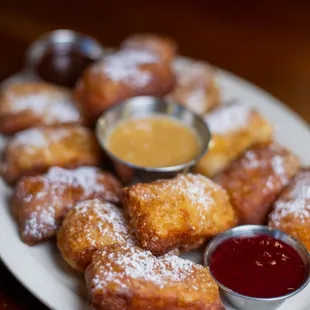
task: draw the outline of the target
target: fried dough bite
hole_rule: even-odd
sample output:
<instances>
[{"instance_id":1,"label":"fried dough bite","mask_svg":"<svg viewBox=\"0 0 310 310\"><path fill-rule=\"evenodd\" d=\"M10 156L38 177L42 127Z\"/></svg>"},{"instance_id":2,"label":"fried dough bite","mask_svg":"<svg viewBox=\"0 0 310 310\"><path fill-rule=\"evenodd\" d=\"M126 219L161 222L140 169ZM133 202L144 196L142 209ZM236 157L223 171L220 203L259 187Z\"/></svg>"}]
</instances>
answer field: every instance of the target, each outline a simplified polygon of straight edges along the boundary
<instances>
[{"instance_id":1,"label":"fried dough bite","mask_svg":"<svg viewBox=\"0 0 310 310\"><path fill-rule=\"evenodd\" d=\"M267 120L265 120L261 114L253 108L243 104L238 101L236 101L220 106L203 117L209 127L212 137L207 154L198 162L195 168L195 172L205 175L209 177L213 177L218 173L226 168L231 161L235 159L251 146L257 143L271 141L272 137L272 127Z\"/></svg>"},{"instance_id":2,"label":"fried dough bite","mask_svg":"<svg viewBox=\"0 0 310 310\"><path fill-rule=\"evenodd\" d=\"M46 172L51 166L57 166L67 168L74 168L85 165L94 166L100 165L101 159L101 150L95 137L89 129L78 126L64 126L66 127L48 128L33 128L18 133L10 139L2 155L3 159L1 166L1 176L7 183L12 185L23 176L35 175Z\"/></svg>"},{"instance_id":3,"label":"fried dough bite","mask_svg":"<svg viewBox=\"0 0 310 310\"><path fill-rule=\"evenodd\" d=\"M175 77L169 64L165 62L157 55L146 50L123 49L106 57L101 61L95 63L86 70L76 86L75 93L82 115L87 119L89 124L93 124L103 111L112 106L124 100L134 96L146 95L162 97L171 91L175 84Z\"/></svg>"},{"instance_id":4,"label":"fried dough bite","mask_svg":"<svg viewBox=\"0 0 310 310\"><path fill-rule=\"evenodd\" d=\"M69 125L82 123L82 119L70 91L64 88L41 82L26 82L22 83L14 83L9 85L0 91L0 133L7 135L13 134L17 132L31 127L46 126Z\"/></svg>"},{"instance_id":5,"label":"fried dough bite","mask_svg":"<svg viewBox=\"0 0 310 310\"><path fill-rule=\"evenodd\" d=\"M180 174L173 179L159 180L145 184L141 183L125 188L123 194L123 202L127 209L130 219L130 224L134 231L140 246L156 255L161 255L169 251L174 248L179 248L183 250L195 248L199 246L208 239L223 231L232 227L236 224L236 217L233 209L229 202L228 196L225 190L204 176L189 174Z\"/></svg>"},{"instance_id":6,"label":"fried dough bite","mask_svg":"<svg viewBox=\"0 0 310 310\"><path fill-rule=\"evenodd\" d=\"M17 183L14 194L12 198L12 209L18 220L21 237L24 242L30 245L43 241L55 235L67 212L79 201L95 198L100 198L113 203L119 203L121 195L121 185L117 179L110 174L102 171L94 167L82 167L72 170L65 169L57 167L53 167L45 174L36 176L24 177Z\"/></svg>"},{"instance_id":7,"label":"fried dough bite","mask_svg":"<svg viewBox=\"0 0 310 310\"><path fill-rule=\"evenodd\" d=\"M300 240L310 252L310 168L307 168L300 171L286 188L282 192L276 201L275 201L273 210L269 215L269 226L284 231L289 234Z\"/></svg>"},{"instance_id":8,"label":"fried dough bite","mask_svg":"<svg viewBox=\"0 0 310 310\"><path fill-rule=\"evenodd\" d=\"M92 307L97 310L186 310L220 310L225 309L220 299L218 287L212 278L207 268L176 256L165 256L157 258L149 252L136 247L124 247L116 245L106 247L102 250L95 252L91 263L87 268L85 274L86 282Z\"/></svg>"},{"instance_id":9,"label":"fried dough bite","mask_svg":"<svg viewBox=\"0 0 310 310\"><path fill-rule=\"evenodd\" d=\"M150 34L144 33L146 34L135 34L130 36L122 42L121 47L122 49L145 50L149 51L156 54L161 57L164 61L169 62L173 60L176 55L177 51L177 47L175 42L171 39L167 37L161 36L154 34Z\"/></svg>"},{"instance_id":10,"label":"fried dough bite","mask_svg":"<svg viewBox=\"0 0 310 310\"><path fill-rule=\"evenodd\" d=\"M247 151L235 161L224 171L215 177L214 180L225 188L230 196L230 200L238 216L239 224L264 224L273 202L282 190L290 181L298 171L300 167L299 159L288 150L276 143L265 144L257 145Z\"/></svg>"},{"instance_id":11,"label":"fried dough bite","mask_svg":"<svg viewBox=\"0 0 310 310\"><path fill-rule=\"evenodd\" d=\"M113 204L97 199L93 199L80 202L67 214L57 234L57 243L58 247L61 252L63 257L72 268L83 272L90 262L93 254L96 250L101 249L108 245L117 244L124 246L134 244L134 240L132 236L125 216L122 210L117 207Z\"/></svg>"},{"instance_id":12,"label":"fried dough bite","mask_svg":"<svg viewBox=\"0 0 310 310\"><path fill-rule=\"evenodd\" d=\"M176 59L173 63L173 69L177 80L177 84L173 91L167 96L168 99L173 100L185 106L192 111L198 114L203 114L219 104L220 100L220 90L215 78L215 73L213 68L208 64L203 62L185 59Z\"/></svg>"}]
</instances>

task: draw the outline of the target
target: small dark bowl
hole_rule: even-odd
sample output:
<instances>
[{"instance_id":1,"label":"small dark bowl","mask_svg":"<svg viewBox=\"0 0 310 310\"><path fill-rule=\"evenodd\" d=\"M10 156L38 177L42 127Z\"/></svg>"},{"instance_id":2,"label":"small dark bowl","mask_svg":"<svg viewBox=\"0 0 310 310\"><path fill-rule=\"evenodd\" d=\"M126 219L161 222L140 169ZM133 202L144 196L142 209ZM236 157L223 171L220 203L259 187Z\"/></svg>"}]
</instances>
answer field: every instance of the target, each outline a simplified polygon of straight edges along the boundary
<instances>
[{"instance_id":1,"label":"small dark bowl","mask_svg":"<svg viewBox=\"0 0 310 310\"><path fill-rule=\"evenodd\" d=\"M97 59L104 55L104 49L97 40L91 37L72 30L64 29L59 29L44 34L41 36L30 45L26 52L25 67L29 69L34 69L38 61L49 47L55 45L73 45L79 48L84 53L91 58Z\"/></svg>"},{"instance_id":2,"label":"small dark bowl","mask_svg":"<svg viewBox=\"0 0 310 310\"><path fill-rule=\"evenodd\" d=\"M60 29L46 33L41 36L30 45L26 52L25 59L25 74L30 75L37 79L41 79L37 73L37 67L43 56L47 52L51 49L68 50L73 49L86 57L95 61L102 58L105 54L105 50L98 41L91 37L71 30L65 29Z\"/></svg>"}]
</instances>

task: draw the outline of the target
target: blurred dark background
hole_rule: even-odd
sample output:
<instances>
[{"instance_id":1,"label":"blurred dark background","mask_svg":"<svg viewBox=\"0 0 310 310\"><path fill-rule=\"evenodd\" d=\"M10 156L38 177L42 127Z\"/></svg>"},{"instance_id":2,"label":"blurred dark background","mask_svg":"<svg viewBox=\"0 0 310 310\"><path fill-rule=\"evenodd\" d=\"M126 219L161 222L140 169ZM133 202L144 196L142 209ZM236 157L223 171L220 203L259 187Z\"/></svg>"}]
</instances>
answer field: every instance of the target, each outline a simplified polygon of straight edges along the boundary
<instances>
[{"instance_id":1,"label":"blurred dark background","mask_svg":"<svg viewBox=\"0 0 310 310\"><path fill-rule=\"evenodd\" d=\"M171 36L179 43L181 53L188 56L207 60L213 64L233 72L251 81L265 89L289 105L310 122L310 1L288 1L284 0L256 1L241 0L237 1L177 0L142 0L120 1L89 0L85 1L61 0L48 1L36 0L0 0L0 80L22 67L24 52L28 44L44 32L58 28L70 28L95 36L103 45L116 46L128 35L137 32L154 32Z\"/></svg>"},{"instance_id":2,"label":"blurred dark background","mask_svg":"<svg viewBox=\"0 0 310 310\"><path fill-rule=\"evenodd\" d=\"M58 28L70 28L96 37L103 45L116 46L128 35L137 32L153 32L173 37L179 44L181 54L206 60L217 66L233 72L257 84L277 97L293 109L310 123L310 0L273 0L267 1L241 0L237 1L177 0L140 0L122 1L86 0L82 1L74 0L0 0L0 80L21 69L25 50L30 43L44 32ZM35 309L39 304L21 288L21 287L1 265L0 309Z\"/></svg>"},{"instance_id":3,"label":"blurred dark background","mask_svg":"<svg viewBox=\"0 0 310 310\"><path fill-rule=\"evenodd\" d=\"M120 1L89 0L85 1L61 0L48 1L36 0L0 0L0 57L0 80L20 69L22 65L24 52L28 44L44 32L57 28L71 28L94 36L104 45L115 46L128 35L137 32L154 32L168 35L176 39L180 47L180 53L192 57L204 59L218 66L231 71L259 85L289 105L310 122L310 0L301 0L288 1L284 0L256 1L241 0L237 1L177 0L142 0Z\"/></svg>"}]
</instances>

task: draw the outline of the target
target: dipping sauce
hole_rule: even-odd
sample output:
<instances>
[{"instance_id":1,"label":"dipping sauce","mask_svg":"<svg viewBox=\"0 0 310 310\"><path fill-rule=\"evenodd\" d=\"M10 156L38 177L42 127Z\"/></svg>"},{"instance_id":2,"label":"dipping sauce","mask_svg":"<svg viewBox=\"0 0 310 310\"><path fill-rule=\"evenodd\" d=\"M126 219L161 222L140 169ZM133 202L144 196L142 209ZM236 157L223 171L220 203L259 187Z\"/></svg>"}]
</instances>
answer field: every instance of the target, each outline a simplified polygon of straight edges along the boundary
<instances>
[{"instance_id":1,"label":"dipping sauce","mask_svg":"<svg viewBox=\"0 0 310 310\"><path fill-rule=\"evenodd\" d=\"M200 153L201 145L196 132L182 123L170 117L158 115L152 117L127 120L120 123L111 131L106 140L106 148L113 154L122 160L135 165L146 167L162 167L173 166L186 163L191 161Z\"/></svg>"},{"instance_id":2,"label":"dipping sauce","mask_svg":"<svg viewBox=\"0 0 310 310\"><path fill-rule=\"evenodd\" d=\"M44 53L41 58L38 62L36 69L37 73L43 80L60 85L69 87L73 87L82 73L89 65L96 60L91 58L82 52L76 47L75 47L70 44L54 44L49 47Z\"/></svg>"},{"instance_id":3,"label":"dipping sauce","mask_svg":"<svg viewBox=\"0 0 310 310\"><path fill-rule=\"evenodd\" d=\"M267 298L283 296L297 289L303 284L307 277L305 265L297 252L292 247L281 241L266 235L259 235L261 236L234 238L228 239L218 246L211 257L209 266L212 274L218 281L228 288L236 292L250 297Z\"/></svg>"}]
</instances>

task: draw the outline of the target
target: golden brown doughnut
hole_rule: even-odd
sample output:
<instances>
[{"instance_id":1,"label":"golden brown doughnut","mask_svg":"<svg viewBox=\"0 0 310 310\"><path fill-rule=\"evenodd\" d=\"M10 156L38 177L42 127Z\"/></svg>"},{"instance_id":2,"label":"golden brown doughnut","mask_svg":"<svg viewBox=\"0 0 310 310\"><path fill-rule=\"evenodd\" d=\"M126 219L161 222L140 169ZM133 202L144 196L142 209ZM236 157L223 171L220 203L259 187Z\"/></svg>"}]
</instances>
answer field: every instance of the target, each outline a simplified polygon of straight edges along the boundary
<instances>
[{"instance_id":1,"label":"golden brown doughnut","mask_svg":"<svg viewBox=\"0 0 310 310\"><path fill-rule=\"evenodd\" d=\"M124 189L124 204L127 209L130 219L130 224L134 231L140 246L156 255L161 255L169 251L174 248L189 249L200 246L203 242L221 232L232 227L236 224L236 217L233 209L229 202L227 193L221 187L202 175L185 174L181 174L172 179L160 180L149 183L141 183L130 186Z\"/></svg>"},{"instance_id":2,"label":"golden brown doughnut","mask_svg":"<svg viewBox=\"0 0 310 310\"><path fill-rule=\"evenodd\" d=\"M300 240L310 252L310 168L307 168L300 171L286 188L282 192L274 204L273 210L269 215L269 226L282 230Z\"/></svg>"},{"instance_id":3,"label":"golden brown doughnut","mask_svg":"<svg viewBox=\"0 0 310 310\"><path fill-rule=\"evenodd\" d=\"M204 116L204 120L208 125L212 135L212 137L207 154L198 162L195 168L195 172L200 173L209 177L213 177L227 167L231 161L235 159L251 146L257 143L271 141L272 137L272 127L266 119L256 110L238 101L234 101L220 106L214 109Z\"/></svg>"},{"instance_id":4,"label":"golden brown doughnut","mask_svg":"<svg viewBox=\"0 0 310 310\"><path fill-rule=\"evenodd\" d=\"M101 159L101 150L95 137L89 129L79 126L64 126L66 127L48 128L50 127L38 128L33 128L22 131L13 136L8 142L4 150L3 157L0 170L2 178L9 184L15 184L17 180L24 176L35 175L46 172L51 166L57 166L67 168L74 168L85 165L94 166L100 165Z\"/></svg>"},{"instance_id":5,"label":"golden brown doughnut","mask_svg":"<svg viewBox=\"0 0 310 310\"><path fill-rule=\"evenodd\" d=\"M12 200L12 208L17 218L19 224L19 228L22 240L29 245L37 243L54 236L59 228L66 213L79 201L95 198L100 198L112 203L119 203L121 195L121 185L115 177L108 173L102 171L97 168L84 166L76 169L70 170L52 166L46 174L36 176L24 177L16 185Z\"/></svg>"},{"instance_id":6,"label":"golden brown doughnut","mask_svg":"<svg viewBox=\"0 0 310 310\"><path fill-rule=\"evenodd\" d=\"M225 309L220 299L218 287L212 278L207 268L176 256L171 255L157 258L149 252L136 247L125 247L118 245L113 245L96 252L93 256L92 262L87 268L85 274L86 282L92 307L97 310L173 310L223 310Z\"/></svg>"},{"instance_id":7,"label":"golden brown doughnut","mask_svg":"<svg viewBox=\"0 0 310 310\"><path fill-rule=\"evenodd\" d=\"M121 209L110 203L97 199L93 199L80 202L67 214L57 234L57 245L61 252L63 257L72 268L83 272L91 261L92 255L97 249L101 249L108 245L119 244L123 246L134 244L134 240L130 232L126 217Z\"/></svg>"},{"instance_id":8,"label":"golden brown doughnut","mask_svg":"<svg viewBox=\"0 0 310 310\"><path fill-rule=\"evenodd\" d=\"M13 83L0 90L0 133L8 135L13 134L17 132L31 127L82 124L82 119L80 113L77 108L74 100L70 91L64 88L41 82L26 82L22 83Z\"/></svg>"},{"instance_id":9,"label":"golden brown doughnut","mask_svg":"<svg viewBox=\"0 0 310 310\"><path fill-rule=\"evenodd\" d=\"M103 111L112 106L130 97L142 95L146 95L162 97L172 90L175 84L175 77L169 65L163 61L155 54L145 50L121 50L110 55L89 67L78 82L75 90L75 94L82 114L92 125Z\"/></svg>"},{"instance_id":10,"label":"golden brown doughnut","mask_svg":"<svg viewBox=\"0 0 310 310\"><path fill-rule=\"evenodd\" d=\"M237 213L239 220L239 224L264 224L266 220L272 204L281 191L290 181L298 171L300 167L299 159L288 150L276 143L258 145L248 150L231 164L228 168L215 177L213 180L223 186L228 192L232 204Z\"/></svg>"},{"instance_id":11,"label":"golden brown doughnut","mask_svg":"<svg viewBox=\"0 0 310 310\"><path fill-rule=\"evenodd\" d=\"M172 92L166 97L169 99L178 102L197 114L203 114L219 104L220 100L220 90L215 78L215 71L209 64L199 61L190 60L182 58L174 60L173 65L173 69L176 76L177 82L176 86Z\"/></svg>"}]
</instances>

